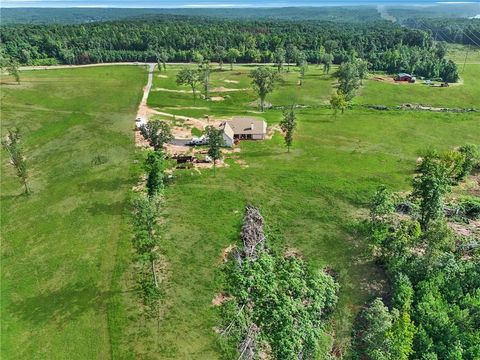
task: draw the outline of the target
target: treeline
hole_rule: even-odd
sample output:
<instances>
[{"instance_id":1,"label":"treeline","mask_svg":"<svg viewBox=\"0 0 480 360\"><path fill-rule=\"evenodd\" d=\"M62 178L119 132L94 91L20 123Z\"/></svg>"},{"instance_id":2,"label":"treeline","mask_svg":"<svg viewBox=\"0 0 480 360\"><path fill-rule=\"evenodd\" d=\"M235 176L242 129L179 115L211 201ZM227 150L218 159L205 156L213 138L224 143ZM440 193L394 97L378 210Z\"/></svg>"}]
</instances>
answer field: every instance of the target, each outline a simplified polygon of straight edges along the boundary
<instances>
[{"instance_id":1,"label":"treeline","mask_svg":"<svg viewBox=\"0 0 480 360\"><path fill-rule=\"evenodd\" d=\"M412 30L384 21L361 24L320 21L217 20L208 18L173 16L160 16L147 20L118 21L77 25L8 25L1 28L1 45L3 54L17 60L22 64L37 65L55 62L67 64L81 64L105 62L138 61L157 61L159 52L166 54L168 61L181 62L194 61L199 55L212 61L239 62L258 62L267 63L275 61L275 53L280 47L288 51L294 45L309 63L321 62L321 49L332 56L333 63L340 64L357 56L369 62L371 70L395 72L412 69L413 64L419 64L425 76L435 77L446 64L443 54L437 50L431 34L421 30ZM287 56L287 61L296 61Z\"/></svg>"},{"instance_id":2,"label":"treeline","mask_svg":"<svg viewBox=\"0 0 480 360\"><path fill-rule=\"evenodd\" d=\"M471 360L480 359L480 243L478 237L468 231L453 232L444 217L460 226L466 227L471 222L480 218L480 199L476 197L460 197L447 201L447 196L453 186L463 181L479 163L478 147L467 144L458 150L441 154L434 152L427 153L418 165L411 194L402 198L390 192L383 186L378 189L371 202L371 218L366 224L367 233L371 239L375 258L385 268L391 291L386 299L377 298L365 308L360 317L356 328L354 359L439 360L456 359Z\"/></svg>"},{"instance_id":3,"label":"treeline","mask_svg":"<svg viewBox=\"0 0 480 360\"><path fill-rule=\"evenodd\" d=\"M246 8L2 8L2 24L20 23L29 24L74 24L107 21L117 21L123 19L143 18L161 15L199 16L204 17L227 19L265 19L288 20L323 20L345 22L357 22L376 21L380 20L380 16L375 6L328 6L322 7Z\"/></svg>"}]
</instances>

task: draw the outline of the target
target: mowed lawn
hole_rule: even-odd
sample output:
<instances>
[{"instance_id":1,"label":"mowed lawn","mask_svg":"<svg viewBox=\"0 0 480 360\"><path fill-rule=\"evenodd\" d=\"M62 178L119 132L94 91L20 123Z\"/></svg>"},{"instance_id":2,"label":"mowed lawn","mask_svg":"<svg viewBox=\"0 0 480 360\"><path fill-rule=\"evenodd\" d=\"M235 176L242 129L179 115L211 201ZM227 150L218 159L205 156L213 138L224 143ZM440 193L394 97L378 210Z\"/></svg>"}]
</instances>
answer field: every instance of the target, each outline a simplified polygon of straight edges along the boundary
<instances>
[{"instance_id":1,"label":"mowed lawn","mask_svg":"<svg viewBox=\"0 0 480 360\"><path fill-rule=\"evenodd\" d=\"M355 102L362 104L369 104L395 106L407 103L429 105L438 107L461 108L479 108L480 102L480 76L478 72L479 64L466 64L464 71L462 64L458 64L459 68L460 82L457 84L450 84L449 88L433 87L425 85L421 79L416 84L401 83L395 84L373 80L366 80L364 89L359 92L364 95ZM377 96L381 93L381 97Z\"/></svg>"},{"instance_id":2,"label":"mowed lawn","mask_svg":"<svg viewBox=\"0 0 480 360\"><path fill-rule=\"evenodd\" d=\"M114 299L119 296L113 276L114 270L125 265L117 263L117 253L127 252L130 239L126 203L130 189L137 180L131 171L135 153L132 130L142 87L146 83L147 73L144 68L131 66L109 67L21 72L22 85L8 85L13 79L2 78L2 138L8 128L19 126L24 136L23 142L29 166L32 195L25 197L3 150L1 167L2 283L2 359L110 359L115 348L116 338L122 334L117 327L121 321ZM125 262L132 259L124 256Z\"/></svg>"},{"instance_id":3,"label":"mowed lawn","mask_svg":"<svg viewBox=\"0 0 480 360\"><path fill-rule=\"evenodd\" d=\"M352 322L360 306L369 298L382 294L384 277L369 258L366 240L355 231L355 224L366 212L367 202L377 185L385 183L395 190L408 190L419 151L429 148L444 150L469 142L480 142L479 114L460 114L392 111L386 112L376 111L357 106L334 119L331 110L325 107L331 93L334 79L321 73L317 67L311 65L302 88L297 85L298 73L294 72L285 75L286 81L266 99L275 106L293 102L311 106L298 110L298 126L292 151L288 153L278 132L272 140L240 143L241 152L228 156L229 167L218 169L215 178L211 171L177 171L175 183L166 190L164 238L162 249L168 260L169 275L164 302L165 311L158 330L158 357L172 359L213 359L221 357L214 328L218 323L218 313L211 300L221 289L222 252L228 246L238 242L244 207L247 203L259 206L266 220L270 245L277 249L292 248L297 250L317 268L329 266L338 274L341 287L339 306L329 327L339 348L348 349ZM214 102L198 99L194 105L191 94L157 91L151 94L148 104L164 112L195 117L227 118L234 115L248 115L266 118L270 126L281 120L281 110L270 110L260 115L251 103L256 99L252 90L226 93L218 92L213 96L225 96L225 101ZM238 66L231 71L212 73L212 87L247 88L249 67ZM454 90L466 99L472 99L478 83L479 66L472 66L463 86ZM358 96L357 102L383 103L395 96L399 102L409 102L395 95L396 86L392 85L367 99ZM171 67L167 72L155 77L154 87L183 90L175 84L175 74L180 67ZM458 106L472 106L469 100L462 104L461 99L452 98L450 104ZM238 159L244 161L248 167L237 164ZM436 97L432 95L428 100L433 101Z\"/></svg>"}]
</instances>

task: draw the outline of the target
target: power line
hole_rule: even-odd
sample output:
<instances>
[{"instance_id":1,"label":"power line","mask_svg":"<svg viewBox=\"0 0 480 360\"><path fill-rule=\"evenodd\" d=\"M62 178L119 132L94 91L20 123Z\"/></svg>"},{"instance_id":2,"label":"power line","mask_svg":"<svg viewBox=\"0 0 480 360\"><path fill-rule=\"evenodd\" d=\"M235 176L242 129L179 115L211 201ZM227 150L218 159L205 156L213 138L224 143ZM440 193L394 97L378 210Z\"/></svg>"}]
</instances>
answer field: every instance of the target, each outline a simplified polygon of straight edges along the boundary
<instances>
[{"instance_id":1,"label":"power line","mask_svg":"<svg viewBox=\"0 0 480 360\"><path fill-rule=\"evenodd\" d=\"M470 30L466 29L466 31L469 31L471 35L477 39L479 42L480 40L480 38L476 36L474 32Z\"/></svg>"}]
</instances>

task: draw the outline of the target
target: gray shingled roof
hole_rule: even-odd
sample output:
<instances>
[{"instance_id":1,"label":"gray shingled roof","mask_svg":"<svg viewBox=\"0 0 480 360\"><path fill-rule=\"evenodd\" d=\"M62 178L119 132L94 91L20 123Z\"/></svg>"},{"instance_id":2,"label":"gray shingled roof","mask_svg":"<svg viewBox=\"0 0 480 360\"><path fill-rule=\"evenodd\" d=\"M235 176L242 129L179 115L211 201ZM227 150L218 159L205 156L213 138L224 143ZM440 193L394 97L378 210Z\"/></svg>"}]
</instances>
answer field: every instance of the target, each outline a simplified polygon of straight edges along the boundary
<instances>
[{"instance_id":1,"label":"gray shingled roof","mask_svg":"<svg viewBox=\"0 0 480 360\"><path fill-rule=\"evenodd\" d=\"M266 130L267 126L265 121L254 118L248 117L234 117L233 119L227 122L232 129L235 135L242 134L266 134Z\"/></svg>"}]
</instances>

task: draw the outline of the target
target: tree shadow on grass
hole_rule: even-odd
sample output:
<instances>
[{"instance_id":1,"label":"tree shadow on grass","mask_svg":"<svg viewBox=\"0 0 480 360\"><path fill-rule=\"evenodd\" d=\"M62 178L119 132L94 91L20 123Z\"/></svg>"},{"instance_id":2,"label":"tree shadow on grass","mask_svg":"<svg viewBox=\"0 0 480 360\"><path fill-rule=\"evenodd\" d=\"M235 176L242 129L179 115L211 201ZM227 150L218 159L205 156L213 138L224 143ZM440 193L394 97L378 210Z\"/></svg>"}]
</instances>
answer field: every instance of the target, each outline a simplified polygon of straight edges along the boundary
<instances>
[{"instance_id":1,"label":"tree shadow on grass","mask_svg":"<svg viewBox=\"0 0 480 360\"><path fill-rule=\"evenodd\" d=\"M123 215L125 212L125 208L127 203L124 201L118 201L113 203L107 203L97 202L90 205L87 209L90 214L95 216L100 215Z\"/></svg>"},{"instance_id":2,"label":"tree shadow on grass","mask_svg":"<svg viewBox=\"0 0 480 360\"><path fill-rule=\"evenodd\" d=\"M115 177L107 179L97 179L85 182L78 185L79 190L86 192L97 191L116 191L120 188L131 186L133 186L132 180L130 178L118 177Z\"/></svg>"},{"instance_id":3,"label":"tree shadow on grass","mask_svg":"<svg viewBox=\"0 0 480 360\"><path fill-rule=\"evenodd\" d=\"M0 196L0 201L14 200L17 199L28 198L28 194L25 194L24 190L15 194L5 194Z\"/></svg>"},{"instance_id":4,"label":"tree shadow on grass","mask_svg":"<svg viewBox=\"0 0 480 360\"><path fill-rule=\"evenodd\" d=\"M83 314L91 310L104 313L108 300L113 294L113 292L102 292L96 287L90 284L70 284L60 289L54 290L13 302L7 309L12 315L26 321L36 324L43 324L49 322L65 323L70 322L78 318Z\"/></svg>"}]
</instances>

